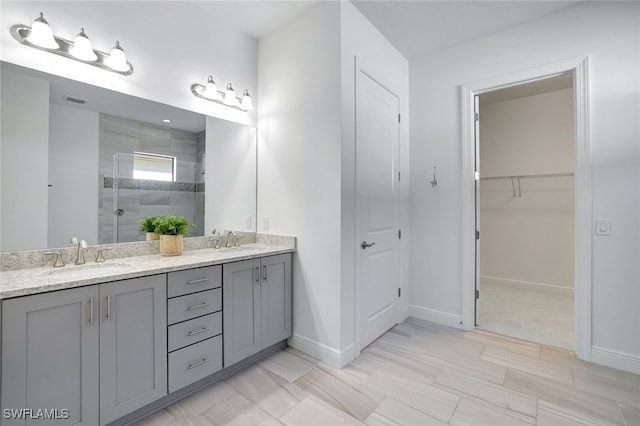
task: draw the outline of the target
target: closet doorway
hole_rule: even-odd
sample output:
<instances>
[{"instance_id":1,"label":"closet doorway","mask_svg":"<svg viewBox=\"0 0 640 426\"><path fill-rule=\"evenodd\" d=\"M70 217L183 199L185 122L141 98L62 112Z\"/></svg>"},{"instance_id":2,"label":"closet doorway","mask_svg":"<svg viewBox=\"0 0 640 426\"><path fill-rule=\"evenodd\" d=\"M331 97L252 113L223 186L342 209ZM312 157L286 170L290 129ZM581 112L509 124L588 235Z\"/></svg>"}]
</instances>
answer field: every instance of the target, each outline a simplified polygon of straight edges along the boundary
<instances>
[{"instance_id":1,"label":"closet doorway","mask_svg":"<svg viewBox=\"0 0 640 426\"><path fill-rule=\"evenodd\" d=\"M476 158L479 175L476 192L476 223L480 236L477 247L477 285L476 320L478 328L551 346L574 350L575 344L575 169L574 102L573 73L568 73L485 93L477 96L478 120L476 128Z\"/></svg>"}]
</instances>

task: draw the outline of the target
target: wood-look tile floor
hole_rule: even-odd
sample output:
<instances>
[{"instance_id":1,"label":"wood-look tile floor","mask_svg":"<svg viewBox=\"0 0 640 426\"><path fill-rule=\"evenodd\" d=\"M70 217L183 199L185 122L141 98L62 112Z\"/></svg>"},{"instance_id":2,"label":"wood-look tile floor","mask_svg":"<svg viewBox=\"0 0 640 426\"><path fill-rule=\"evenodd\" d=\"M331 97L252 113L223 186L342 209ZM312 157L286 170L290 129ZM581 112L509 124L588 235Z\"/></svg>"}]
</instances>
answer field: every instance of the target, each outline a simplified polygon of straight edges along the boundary
<instances>
[{"instance_id":1,"label":"wood-look tile floor","mask_svg":"<svg viewBox=\"0 0 640 426\"><path fill-rule=\"evenodd\" d=\"M640 376L577 360L571 352L478 330L465 332L413 319L396 326L362 352L361 356L343 369L332 368L291 348L283 350L257 363L231 378L213 385L138 422L135 426L282 425L524 425L566 426L575 425L611 425L640 426Z\"/></svg>"}]
</instances>

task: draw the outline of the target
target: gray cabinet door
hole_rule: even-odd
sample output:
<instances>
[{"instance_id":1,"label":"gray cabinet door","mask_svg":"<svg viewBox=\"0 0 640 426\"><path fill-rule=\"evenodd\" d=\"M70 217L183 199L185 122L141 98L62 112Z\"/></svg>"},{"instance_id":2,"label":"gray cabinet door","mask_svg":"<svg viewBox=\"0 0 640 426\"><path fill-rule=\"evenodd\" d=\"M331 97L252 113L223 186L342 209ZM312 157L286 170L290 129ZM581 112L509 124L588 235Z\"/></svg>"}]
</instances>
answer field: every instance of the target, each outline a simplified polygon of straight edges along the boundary
<instances>
[{"instance_id":1,"label":"gray cabinet door","mask_svg":"<svg viewBox=\"0 0 640 426\"><path fill-rule=\"evenodd\" d=\"M97 312L98 286L90 286L66 290L5 300L2 305L2 409L32 409L33 413L24 412L21 420L3 418L1 424L6 425L48 424L63 425L81 425L94 426L98 423L99 337ZM39 409L51 411L41 414L55 417L50 420L28 420L23 417L37 416Z\"/></svg>"},{"instance_id":2,"label":"gray cabinet door","mask_svg":"<svg viewBox=\"0 0 640 426\"><path fill-rule=\"evenodd\" d=\"M288 253L279 255L265 257L261 259L262 268L261 287L261 319L262 347L264 348L281 341L291 336L291 255Z\"/></svg>"},{"instance_id":3,"label":"gray cabinet door","mask_svg":"<svg viewBox=\"0 0 640 426\"><path fill-rule=\"evenodd\" d=\"M223 265L223 316L224 364L225 368L261 350L261 340L260 323L261 319L260 286L260 259L253 259Z\"/></svg>"},{"instance_id":4,"label":"gray cabinet door","mask_svg":"<svg viewBox=\"0 0 640 426\"><path fill-rule=\"evenodd\" d=\"M166 307L166 274L158 275L114 282L100 285L100 424L105 424L166 395L167 391L167 330Z\"/></svg>"}]
</instances>

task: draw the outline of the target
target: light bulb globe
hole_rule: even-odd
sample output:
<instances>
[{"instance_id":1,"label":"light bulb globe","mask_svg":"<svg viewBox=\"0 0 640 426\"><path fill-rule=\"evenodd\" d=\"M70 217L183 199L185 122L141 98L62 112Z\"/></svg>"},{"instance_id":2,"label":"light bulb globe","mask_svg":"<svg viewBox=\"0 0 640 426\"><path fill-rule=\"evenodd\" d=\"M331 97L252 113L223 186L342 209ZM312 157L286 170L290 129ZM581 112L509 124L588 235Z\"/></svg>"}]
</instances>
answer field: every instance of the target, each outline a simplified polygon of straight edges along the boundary
<instances>
[{"instance_id":1,"label":"light bulb globe","mask_svg":"<svg viewBox=\"0 0 640 426\"><path fill-rule=\"evenodd\" d=\"M236 106L238 105L238 101L236 97L235 92L231 84L232 83L228 83L224 96L223 103L226 105L232 106Z\"/></svg>"},{"instance_id":2,"label":"light bulb globe","mask_svg":"<svg viewBox=\"0 0 640 426\"><path fill-rule=\"evenodd\" d=\"M42 48L51 49L57 49L60 47L54 37L53 32L47 21L44 18L42 12L41 12L39 17L35 18L33 22L29 35L25 38L28 42Z\"/></svg>"},{"instance_id":3,"label":"light bulb globe","mask_svg":"<svg viewBox=\"0 0 640 426\"><path fill-rule=\"evenodd\" d=\"M109 56L105 61L105 64L110 68L116 71L121 72L126 72L130 71L130 67L127 61L126 55L124 51L121 47L118 40L115 45L112 49Z\"/></svg>"},{"instance_id":4,"label":"light bulb globe","mask_svg":"<svg viewBox=\"0 0 640 426\"><path fill-rule=\"evenodd\" d=\"M92 45L89 39L85 33L83 28L81 28L81 32L77 34L74 40L73 46L70 50L69 53L76 58L83 61L97 61L97 56L93 50Z\"/></svg>"}]
</instances>

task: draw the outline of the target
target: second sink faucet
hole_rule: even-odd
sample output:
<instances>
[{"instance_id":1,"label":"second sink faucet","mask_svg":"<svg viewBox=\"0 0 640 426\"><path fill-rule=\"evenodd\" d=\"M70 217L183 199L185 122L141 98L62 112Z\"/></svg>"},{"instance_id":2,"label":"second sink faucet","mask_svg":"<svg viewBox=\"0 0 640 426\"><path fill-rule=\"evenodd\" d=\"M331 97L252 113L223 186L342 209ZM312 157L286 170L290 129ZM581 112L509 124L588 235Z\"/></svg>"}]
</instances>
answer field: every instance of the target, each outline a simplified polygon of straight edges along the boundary
<instances>
[{"instance_id":1,"label":"second sink faucet","mask_svg":"<svg viewBox=\"0 0 640 426\"><path fill-rule=\"evenodd\" d=\"M236 245L238 245L238 238L234 231L229 230L227 233L226 239L226 243L225 247L231 247L234 245L232 244L231 243L231 238L233 237L235 240Z\"/></svg>"},{"instance_id":2,"label":"second sink faucet","mask_svg":"<svg viewBox=\"0 0 640 426\"><path fill-rule=\"evenodd\" d=\"M75 263L77 265L81 265L86 263L84 256L84 252L83 250L87 248L87 244L85 240L81 240L79 241L76 237L72 237L70 241L72 245L77 246L77 255Z\"/></svg>"}]
</instances>

